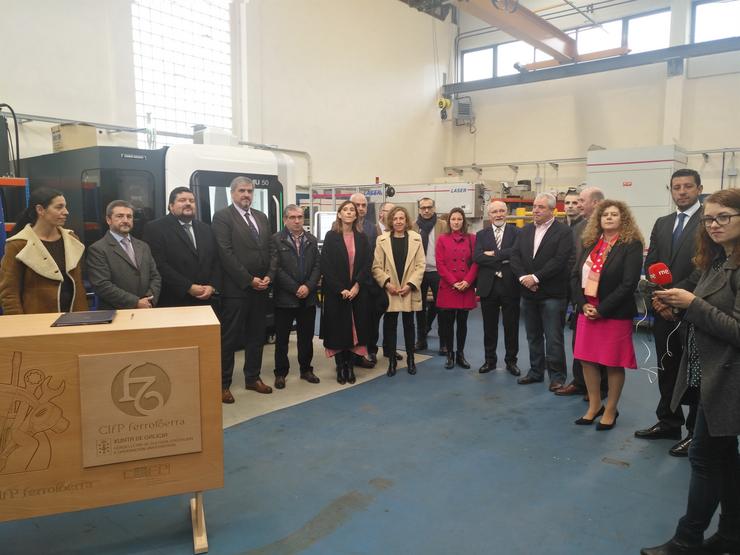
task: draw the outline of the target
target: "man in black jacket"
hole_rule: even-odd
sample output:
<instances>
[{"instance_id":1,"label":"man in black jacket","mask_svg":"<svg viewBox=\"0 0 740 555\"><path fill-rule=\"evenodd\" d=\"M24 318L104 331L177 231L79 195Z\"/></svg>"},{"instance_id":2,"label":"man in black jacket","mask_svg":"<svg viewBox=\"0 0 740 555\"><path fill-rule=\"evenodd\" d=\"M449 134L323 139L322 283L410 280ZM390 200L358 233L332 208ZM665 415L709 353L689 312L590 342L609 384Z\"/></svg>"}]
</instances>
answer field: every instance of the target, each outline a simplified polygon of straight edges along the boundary
<instances>
[{"instance_id":1,"label":"man in black jacket","mask_svg":"<svg viewBox=\"0 0 740 555\"><path fill-rule=\"evenodd\" d=\"M312 384L319 383L319 379L314 373L311 365L313 354L313 344L316 310L316 292L320 274L320 264L317 238L303 230L304 217L302 208L294 204L289 204L283 211L284 229L272 236L272 262L275 276L274 293L276 339L275 346L275 389L285 389L287 375L289 371L288 348L290 331L294 321L296 322L298 357L301 378Z\"/></svg>"},{"instance_id":2,"label":"man in black jacket","mask_svg":"<svg viewBox=\"0 0 740 555\"><path fill-rule=\"evenodd\" d=\"M696 250L694 237L702 212L699 197L702 191L701 178L696 170L682 169L673 173L670 184L671 195L676 206L676 212L657 219L651 233L649 250L645 260L645 274L651 265L661 261L671 270L673 281L672 287L694 290L687 282L694 269L692 259ZM664 310L657 302L653 327L659 370L658 377L660 397L656 411L658 422L650 428L636 431L634 436L645 439L681 439L681 427L686 424L688 435L668 451L675 456L687 456L691 441L696 410L696 402L689 403L689 413L686 419L680 406L674 411L669 408L683 351L680 330L672 331L680 324L669 310Z\"/></svg>"},{"instance_id":3,"label":"man in black jacket","mask_svg":"<svg viewBox=\"0 0 740 555\"><path fill-rule=\"evenodd\" d=\"M510 256L519 231L515 225L506 223L508 208L505 202L495 200L489 204L488 210L491 226L478 232L475 243L474 260L478 265L477 292L481 299L481 310L483 317L485 362L479 369L479 373L486 373L496 369L499 311L501 311L503 320L506 369L514 376L520 376L520 371L517 365L519 345L520 286L513 274L510 265Z\"/></svg>"},{"instance_id":4,"label":"man in black jacket","mask_svg":"<svg viewBox=\"0 0 740 555\"><path fill-rule=\"evenodd\" d=\"M543 381L545 370L549 373L550 380L549 389L553 392L565 383L567 376L564 343L564 324L569 286L569 271L571 266L574 246L571 229L567 225L555 220L554 215L556 200L551 193L540 193L533 202L533 223L526 225L519 234L510 259L511 269L521 286L522 308L530 356L530 369L527 375L518 379L518 383L524 385Z\"/></svg>"},{"instance_id":5,"label":"man in black jacket","mask_svg":"<svg viewBox=\"0 0 740 555\"><path fill-rule=\"evenodd\" d=\"M235 351L245 349L244 375L246 389L265 394L272 393L272 388L263 383L260 377L263 347L265 340L268 291L274 277L270 256L271 234L267 215L251 207L255 184L248 178L241 176L233 179L230 185L232 204L214 214L212 221L212 228L219 247L219 254L224 274L222 297L222 400L226 403L234 403L234 398L230 391L233 373Z\"/></svg>"},{"instance_id":6,"label":"man in black jacket","mask_svg":"<svg viewBox=\"0 0 740 555\"><path fill-rule=\"evenodd\" d=\"M210 226L196 219L196 207L195 198L191 190L186 187L177 187L171 191L168 204L169 214L147 224L144 230L144 239L150 247L162 279L162 286L158 306L162 307L207 305L212 304L220 287L221 269L216 241Z\"/></svg>"}]
</instances>

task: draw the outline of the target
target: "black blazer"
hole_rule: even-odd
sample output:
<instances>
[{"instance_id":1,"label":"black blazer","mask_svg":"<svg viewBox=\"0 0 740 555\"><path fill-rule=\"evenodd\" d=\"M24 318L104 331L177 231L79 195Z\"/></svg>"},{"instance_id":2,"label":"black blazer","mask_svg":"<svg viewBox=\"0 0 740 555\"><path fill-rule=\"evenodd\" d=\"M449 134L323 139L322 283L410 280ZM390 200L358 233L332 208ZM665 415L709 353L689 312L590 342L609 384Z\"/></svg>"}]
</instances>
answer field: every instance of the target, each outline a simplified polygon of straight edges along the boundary
<instances>
[{"instance_id":1,"label":"black blazer","mask_svg":"<svg viewBox=\"0 0 740 555\"><path fill-rule=\"evenodd\" d=\"M352 328L353 316L358 339L360 345L366 345L369 313L367 284L372 259L366 234L359 232L354 232L355 254L352 276L349 272L349 260L342 233L330 231L325 235L320 261L322 277L323 305L320 336L324 339L324 347L332 349L351 349L353 344ZM351 289L356 282L360 284L359 294L352 301L344 300L341 296L341 290Z\"/></svg>"},{"instance_id":2,"label":"black blazer","mask_svg":"<svg viewBox=\"0 0 740 555\"><path fill-rule=\"evenodd\" d=\"M635 295L642 271L642 262L643 244L637 240L628 244L616 243L609 253L602 269L597 294L599 300L598 311L603 318L618 319L632 319L638 311L635 301ZM576 303L578 311L582 311L582 307L586 302L582 286L582 268L593 248L584 248L571 273L571 287L572 299Z\"/></svg>"},{"instance_id":3,"label":"black blazer","mask_svg":"<svg viewBox=\"0 0 740 555\"><path fill-rule=\"evenodd\" d=\"M685 280L691 275L695 268L691 260L696 252L696 246L697 230L699 226L699 220L703 215L703 209L699 209L686 223L675 250L672 249L672 235L677 216L675 212L657 219L652 229L648 251L645 260L645 275L650 265L659 262L665 263L671 271L673 278L673 286L684 288L680 282Z\"/></svg>"},{"instance_id":4,"label":"black blazer","mask_svg":"<svg viewBox=\"0 0 740 555\"><path fill-rule=\"evenodd\" d=\"M256 238L244 219L232 204L225 208L216 212L212 219L212 227L219 249L219 255L224 274L222 296L242 298L253 292L251 283L254 277L263 278L268 275L274 281L274 270L271 266L270 250L271 236L268 217L263 213L255 209L250 210L258 224L259 238Z\"/></svg>"},{"instance_id":5,"label":"black blazer","mask_svg":"<svg viewBox=\"0 0 740 555\"><path fill-rule=\"evenodd\" d=\"M496 279L501 279L504 295L518 298L520 294L520 286L510 267L510 259L514 244L519 233L519 228L512 224L505 224L503 233L501 250L497 250L493 226L477 232L473 259L479 268L477 278L477 294L481 297L487 297L492 290ZM495 256L488 256L482 253L488 251L495 251ZM497 278L495 274L500 271L503 278Z\"/></svg>"},{"instance_id":6,"label":"black blazer","mask_svg":"<svg viewBox=\"0 0 740 555\"><path fill-rule=\"evenodd\" d=\"M519 234L511 253L510 262L512 271L516 279L533 273L539 281L539 288L535 293L520 285L520 290L523 297L538 300L550 298L567 298L570 284L569 276L573 258L574 243L572 231L567 225L556 220L552 224L543 238L536 256L533 257L535 227L533 223L526 225Z\"/></svg>"},{"instance_id":7,"label":"black blazer","mask_svg":"<svg viewBox=\"0 0 740 555\"><path fill-rule=\"evenodd\" d=\"M209 225L197 220L192 220L192 228L196 239L197 249L193 244L188 234L175 216L170 213L163 217L148 223L145 228L143 237L150 247L162 279L162 288L158 306L191 306L211 304L212 300L200 301L187 292L193 284L210 285L218 291L221 287L221 267L215 237Z\"/></svg>"},{"instance_id":8,"label":"black blazer","mask_svg":"<svg viewBox=\"0 0 740 555\"><path fill-rule=\"evenodd\" d=\"M302 306L314 306L316 302L316 292L320 275L320 260L317 239L309 233L305 232L305 240L303 248L303 273L300 272L299 263L299 257L288 231L285 229L273 235L272 240L272 263L275 269L274 297L275 305L281 308L296 308ZM309 295L303 300L296 298L295 293L301 285L306 285L309 289Z\"/></svg>"}]
</instances>

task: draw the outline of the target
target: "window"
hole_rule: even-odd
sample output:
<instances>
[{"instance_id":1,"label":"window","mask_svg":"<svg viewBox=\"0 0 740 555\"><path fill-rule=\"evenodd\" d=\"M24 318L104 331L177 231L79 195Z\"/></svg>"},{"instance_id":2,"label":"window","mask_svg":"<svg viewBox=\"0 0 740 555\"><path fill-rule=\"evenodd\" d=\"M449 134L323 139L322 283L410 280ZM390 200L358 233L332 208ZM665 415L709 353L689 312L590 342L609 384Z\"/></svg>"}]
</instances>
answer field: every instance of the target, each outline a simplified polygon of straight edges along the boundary
<instances>
[{"instance_id":1,"label":"window","mask_svg":"<svg viewBox=\"0 0 740 555\"><path fill-rule=\"evenodd\" d=\"M465 52L463 55L463 82L472 81L483 79L487 79L493 77L493 47Z\"/></svg>"},{"instance_id":2,"label":"window","mask_svg":"<svg viewBox=\"0 0 740 555\"><path fill-rule=\"evenodd\" d=\"M158 131L192 134L192 126L198 123L232 131L231 25L230 21L229 0L203 0L193 3L176 0L133 0L132 5L132 23L137 123L139 127L147 127L147 115L151 113L151 125ZM173 138L163 137L165 145L184 141Z\"/></svg>"},{"instance_id":3,"label":"window","mask_svg":"<svg viewBox=\"0 0 740 555\"><path fill-rule=\"evenodd\" d=\"M670 46L670 29L671 15L669 10L644 16L632 18L628 20L628 28L627 47L630 48L630 53L636 53L667 48Z\"/></svg>"},{"instance_id":4,"label":"window","mask_svg":"<svg viewBox=\"0 0 740 555\"><path fill-rule=\"evenodd\" d=\"M515 62L524 65L533 63L535 50L533 46L523 41L517 41L498 45L497 50L497 62L496 75L501 76L510 75L518 73L514 66Z\"/></svg>"},{"instance_id":5,"label":"window","mask_svg":"<svg viewBox=\"0 0 740 555\"><path fill-rule=\"evenodd\" d=\"M577 30L577 45L579 54L583 54L622 47L622 20L617 20L602 24L601 26L581 29Z\"/></svg>"},{"instance_id":6,"label":"window","mask_svg":"<svg viewBox=\"0 0 740 555\"><path fill-rule=\"evenodd\" d=\"M731 1L725 1L696 4L694 14L694 25L693 42L701 42L731 37L740 36L740 0L735 0Z\"/></svg>"}]
</instances>

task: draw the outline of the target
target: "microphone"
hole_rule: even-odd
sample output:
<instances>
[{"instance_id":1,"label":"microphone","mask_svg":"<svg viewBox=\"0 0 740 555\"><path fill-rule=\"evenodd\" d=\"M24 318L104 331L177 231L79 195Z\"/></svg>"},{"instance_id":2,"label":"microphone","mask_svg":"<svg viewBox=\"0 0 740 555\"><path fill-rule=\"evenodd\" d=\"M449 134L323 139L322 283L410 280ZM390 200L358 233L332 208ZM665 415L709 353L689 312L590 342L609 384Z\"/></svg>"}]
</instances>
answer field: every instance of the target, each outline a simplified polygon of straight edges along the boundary
<instances>
[{"instance_id":1,"label":"microphone","mask_svg":"<svg viewBox=\"0 0 740 555\"><path fill-rule=\"evenodd\" d=\"M655 285L657 288L664 289L668 288L672 283L672 273L665 263L661 262L657 262L648 267L648 281Z\"/></svg>"}]
</instances>

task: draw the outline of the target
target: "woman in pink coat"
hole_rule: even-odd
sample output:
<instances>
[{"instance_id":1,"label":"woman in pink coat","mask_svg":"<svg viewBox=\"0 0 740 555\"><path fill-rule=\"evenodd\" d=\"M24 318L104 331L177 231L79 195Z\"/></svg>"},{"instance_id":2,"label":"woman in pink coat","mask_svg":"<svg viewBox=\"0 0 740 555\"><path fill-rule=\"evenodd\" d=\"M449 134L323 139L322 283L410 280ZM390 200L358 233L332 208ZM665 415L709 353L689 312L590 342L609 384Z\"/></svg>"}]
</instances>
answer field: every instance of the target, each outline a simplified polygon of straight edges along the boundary
<instances>
[{"instance_id":1,"label":"woman in pink coat","mask_svg":"<svg viewBox=\"0 0 740 555\"><path fill-rule=\"evenodd\" d=\"M435 248L435 254L437 269L440 279L436 305L439 311L440 347L447 350L447 360L444 368L451 369L457 363L461 368L469 369L470 365L464 357L464 346L466 341L468 312L476 306L475 289L473 285L477 275L478 267L473 261L473 255L475 244L475 235L467 233L468 226L464 211L459 208L453 208L448 215L449 232L438 236ZM453 347L453 331L455 323L457 324L456 344L457 344L456 356Z\"/></svg>"}]
</instances>

